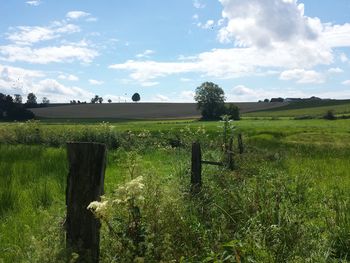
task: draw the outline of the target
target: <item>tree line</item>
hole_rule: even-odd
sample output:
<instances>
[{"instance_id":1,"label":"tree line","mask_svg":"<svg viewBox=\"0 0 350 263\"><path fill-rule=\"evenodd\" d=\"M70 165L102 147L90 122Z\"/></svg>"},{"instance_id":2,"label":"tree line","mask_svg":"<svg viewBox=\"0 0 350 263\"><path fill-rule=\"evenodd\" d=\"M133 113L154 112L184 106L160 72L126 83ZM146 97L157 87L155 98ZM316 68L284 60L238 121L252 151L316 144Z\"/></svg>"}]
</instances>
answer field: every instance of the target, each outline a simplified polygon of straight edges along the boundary
<instances>
[{"instance_id":1,"label":"tree line","mask_svg":"<svg viewBox=\"0 0 350 263\"><path fill-rule=\"evenodd\" d=\"M27 102L23 104L22 101L22 96L18 94L15 94L14 99L11 95L7 95L0 92L0 120L19 120L17 121L33 119L35 115L29 110L26 109L29 108L37 107L37 99L34 93L29 93L27 97ZM44 96L42 105L43 104L47 105L50 101Z\"/></svg>"}]
</instances>

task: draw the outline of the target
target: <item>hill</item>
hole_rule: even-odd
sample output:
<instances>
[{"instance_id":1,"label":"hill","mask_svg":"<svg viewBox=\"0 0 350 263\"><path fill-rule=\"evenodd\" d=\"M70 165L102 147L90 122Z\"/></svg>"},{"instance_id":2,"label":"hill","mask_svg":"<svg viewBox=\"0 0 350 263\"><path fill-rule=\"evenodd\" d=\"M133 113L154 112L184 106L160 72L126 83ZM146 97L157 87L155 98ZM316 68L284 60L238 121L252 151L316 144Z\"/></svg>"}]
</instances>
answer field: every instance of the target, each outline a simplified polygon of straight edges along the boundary
<instances>
[{"instance_id":1,"label":"hill","mask_svg":"<svg viewBox=\"0 0 350 263\"><path fill-rule=\"evenodd\" d=\"M196 103L111 103L109 104L81 104L54 106L42 108L36 108L30 109L38 118L71 119L182 119L199 118L201 114L198 110ZM234 103L240 108L241 113L245 113L262 110L270 109L287 105L286 103L263 103L248 102L244 103Z\"/></svg>"},{"instance_id":2,"label":"hill","mask_svg":"<svg viewBox=\"0 0 350 263\"><path fill-rule=\"evenodd\" d=\"M319 101L308 101L292 102L286 105L276 108L268 109L264 109L253 112L247 113L243 116L252 117L286 117L309 116L316 117L323 116L328 110L332 110L335 114L340 115L346 115L350 113L350 100L323 100Z\"/></svg>"}]
</instances>

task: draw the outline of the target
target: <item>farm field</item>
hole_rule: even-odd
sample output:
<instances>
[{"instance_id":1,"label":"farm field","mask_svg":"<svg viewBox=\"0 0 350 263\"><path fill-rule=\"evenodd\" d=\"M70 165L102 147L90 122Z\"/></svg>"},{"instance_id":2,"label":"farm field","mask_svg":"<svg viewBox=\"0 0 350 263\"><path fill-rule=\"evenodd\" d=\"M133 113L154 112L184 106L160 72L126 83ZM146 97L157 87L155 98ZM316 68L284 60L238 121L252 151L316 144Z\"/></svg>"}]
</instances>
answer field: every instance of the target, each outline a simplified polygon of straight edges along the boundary
<instances>
[{"instance_id":1,"label":"farm field","mask_svg":"<svg viewBox=\"0 0 350 263\"><path fill-rule=\"evenodd\" d=\"M64 243L65 190L68 167L65 145L66 141L96 141L105 143L109 146L105 185L106 197L111 196L114 190L139 176L143 177L142 200L139 204L142 217L142 231L144 239L137 249L125 235L121 240L111 235L106 225L102 223L101 262L313 262L348 262L350 242L350 119L330 121L319 119L301 121L288 119L272 120L245 119L232 124L235 128L226 130L237 138L238 131L242 133L246 148L242 155L238 154L235 143L235 155L236 169L231 171L213 166L203 166L203 189L197 196L191 196L189 189L190 146L193 141L200 140L203 150L203 158L207 160L222 160L223 122L204 122L191 120L163 121L131 121L107 123L58 123L50 122L0 123L0 262L64 262L67 256ZM117 230L127 234L128 213L122 205L115 213L111 224ZM129 167L135 167L131 176Z\"/></svg>"},{"instance_id":2,"label":"farm field","mask_svg":"<svg viewBox=\"0 0 350 263\"><path fill-rule=\"evenodd\" d=\"M52 107L38 108L30 109L38 118L85 119L94 119L98 118L109 119L150 119L148 120L157 119L191 119L200 117L200 112L197 108L197 103L111 103L109 104L89 104L65 105ZM286 103L262 103L247 102L243 103L235 103L240 109L242 113L279 107L288 104Z\"/></svg>"}]
</instances>

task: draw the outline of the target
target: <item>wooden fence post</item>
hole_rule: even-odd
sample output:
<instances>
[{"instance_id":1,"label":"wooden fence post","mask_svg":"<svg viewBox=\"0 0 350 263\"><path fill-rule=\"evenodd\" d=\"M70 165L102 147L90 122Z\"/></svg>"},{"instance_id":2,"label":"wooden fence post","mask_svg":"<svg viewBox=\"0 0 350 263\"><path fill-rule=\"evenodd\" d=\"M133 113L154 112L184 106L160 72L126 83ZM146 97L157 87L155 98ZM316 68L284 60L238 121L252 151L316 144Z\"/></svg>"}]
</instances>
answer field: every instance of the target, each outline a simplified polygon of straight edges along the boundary
<instances>
[{"instance_id":1,"label":"wooden fence post","mask_svg":"<svg viewBox=\"0 0 350 263\"><path fill-rule=\"evenodd\" d=\"M67 152L69 164L69 172L67 180L66 197L67 214L66 221L66 246L71 251L79 254L78 262L99 262L100 223L88 209L87 211L87 206L93 201L100 200L100 196L104 194L104 177L106 162L106 148L105 144L95 143L72 143L67 143Z\"/></svg>"},{"instance_id":2,"label":"wooden fence post","mask_svg":"<svg viewBox=\"0 0 350 263\"><path fill-rule=\"evenodd\" d=\"M242 134L240 132L238 135L238 141L239 153L242 154L243 154L244 150L244 147L242 138Z\"/></svg>"},{"instance_id":3,"label":"wooden fence post","mask_svg":"<svg viewBox=\"0 0 350 263\"><path fill-rule=\"evenodd\" d=\"M227 154L227 166L230 170L234 170L234 165L235 167L234 160L233 143L233 138L231 137L229 141L229 144Z\"/></svg>"},{"instance_id":4,"label":"wooden fence post","mask_svg":"<svg viewBox=\"0 0 350 263\"><path fill-rule=\"evenodd\" d=\"M194 193L198 193L200 190L202 182L201 181L201 148L199 142L194 142L192 145L192 155L191 174L191 192Z\"/></svg>"}]
</instances>

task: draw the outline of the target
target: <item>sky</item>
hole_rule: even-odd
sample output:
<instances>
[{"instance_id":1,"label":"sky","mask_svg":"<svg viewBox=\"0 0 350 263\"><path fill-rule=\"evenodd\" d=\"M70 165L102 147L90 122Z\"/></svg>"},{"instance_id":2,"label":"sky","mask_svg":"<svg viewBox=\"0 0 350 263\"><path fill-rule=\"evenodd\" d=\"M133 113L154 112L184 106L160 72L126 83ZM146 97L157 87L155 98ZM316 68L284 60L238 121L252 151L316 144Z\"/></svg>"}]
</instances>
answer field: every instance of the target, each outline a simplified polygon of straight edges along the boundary
<instances>
[{"instance_id":1,"label":"sky","mask_svg":"<svg viewBox=\"0 0 350 263\"><path fill-rule=\"evenodd\" d=\"M109 98L114 102L130 101L133 93L138 92L141 96L141 102L192 102L196 88L206 81L214 82L224 90L227 101L256 101L274 97L307 97L314 96L339 99L350 98L350 0L344 0L178 0L174 1L154 0L114 0L13 0L0 2L0 93L19 94L25 98L29 92L35 92L39 102L45 96L52 102L68 102L72 100L89 101L96 94L103 97L106 103Z\"/></svg>"}]
</instances>

